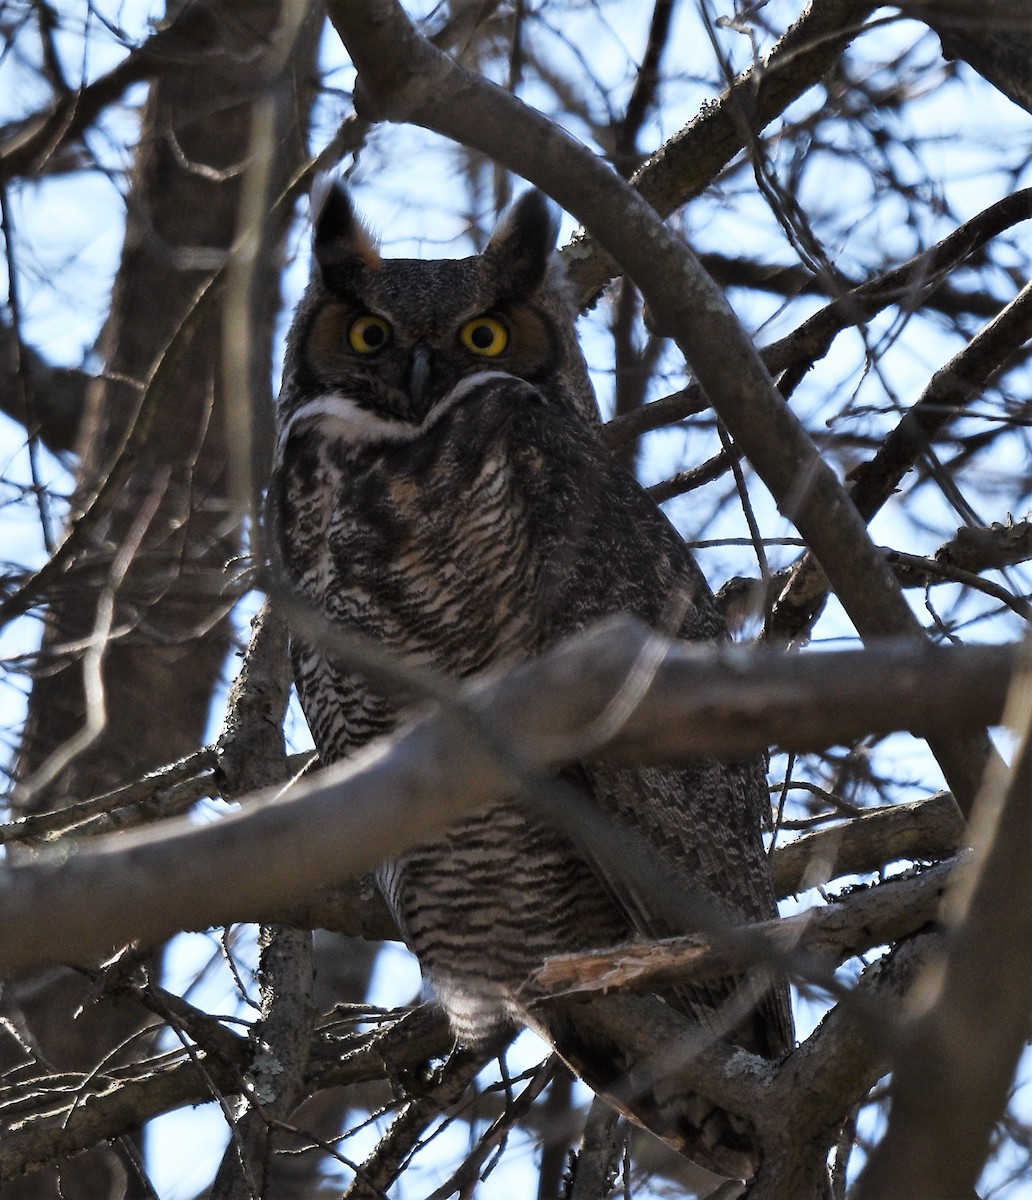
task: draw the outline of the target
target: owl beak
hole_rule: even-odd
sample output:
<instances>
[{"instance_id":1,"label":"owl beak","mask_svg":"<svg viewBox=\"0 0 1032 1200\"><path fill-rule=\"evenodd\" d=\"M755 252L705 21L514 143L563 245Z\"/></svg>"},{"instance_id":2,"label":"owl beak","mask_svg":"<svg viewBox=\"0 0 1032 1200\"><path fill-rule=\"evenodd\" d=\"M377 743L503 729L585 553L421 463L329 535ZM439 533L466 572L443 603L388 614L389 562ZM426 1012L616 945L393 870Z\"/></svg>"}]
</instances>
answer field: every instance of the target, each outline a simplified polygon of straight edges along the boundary
<instances>
[{"instance_id":1,"label":"owl beak","mask_svg":"<svg viewBox=\"0 0 1032 1200\"><path fill-rule=\"evenodd\" d=\"M412 350L409 372L409 397L415 414L422 420L425 416L429 405L425 405L424 398L427 392L431 374L431 351L425 343L418 343Z\"/></svg>"}]
</instances>

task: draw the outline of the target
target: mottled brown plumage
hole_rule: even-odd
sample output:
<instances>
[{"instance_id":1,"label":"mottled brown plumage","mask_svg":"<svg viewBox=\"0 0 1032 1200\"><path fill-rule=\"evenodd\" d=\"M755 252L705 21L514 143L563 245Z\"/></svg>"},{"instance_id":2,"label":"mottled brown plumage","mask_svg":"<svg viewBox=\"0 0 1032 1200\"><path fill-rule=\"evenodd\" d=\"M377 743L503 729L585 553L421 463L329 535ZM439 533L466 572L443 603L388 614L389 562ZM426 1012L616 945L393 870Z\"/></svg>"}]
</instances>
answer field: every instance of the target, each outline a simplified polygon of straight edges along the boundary
<instances>
[{"instance_id":1,"label":"mottled brown plumage","mask_svg":"<svg viewBox=\"0 0 1032 1200\"><path fill-rule=\"evenodd\" d=\"M341 191L332 189L316 223L314 276L292 325L278 413L280 453L271 496L283 566L291 583L329 622L360 630L407 657L464 679L535 655L607 613L632 612L656 627L694 640L726 637L706 582L673 527L601 445L595 404L554 250L556 225L546 202L535 192L523 197L480 257L432 262L381 259ZM468 1043L525 1018L516 991L545 956L692 930L688 910L670 901L670 882L735 923L776 915L760 832L769 809L761 762L628 769L592 762L567 773L567 779L654 856L661 887L586 835L567 837L513 798L382 868L381 887L458 1036ZM343 758L396 723L395 709L324 652L295 637L292 651L301 703L324 761ZM667 995L671 1007L756 1053L777 1057L792 1042L787 990L732 981ZM678 1098L639 1095L620 1102L633 1116L719 1171L741 1174L750 1162L740 1129L687 1099L672 1116ZM568 1014L535 1023L589 1082L614 1094L628 1065L615 1047Z\"/></svg>"}]
</instances>

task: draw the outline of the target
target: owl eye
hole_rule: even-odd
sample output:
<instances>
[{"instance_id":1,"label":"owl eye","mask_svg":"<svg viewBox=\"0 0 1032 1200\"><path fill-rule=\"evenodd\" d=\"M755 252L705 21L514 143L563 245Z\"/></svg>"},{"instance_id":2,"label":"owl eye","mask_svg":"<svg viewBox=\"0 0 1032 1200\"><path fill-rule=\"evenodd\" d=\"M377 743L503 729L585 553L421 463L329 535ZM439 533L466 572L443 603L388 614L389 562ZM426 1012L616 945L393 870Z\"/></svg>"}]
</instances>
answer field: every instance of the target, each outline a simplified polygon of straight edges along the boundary
<instances>
[{"instance_id":1,"label":"owl eye","mask_svg":"<svg viewBox=\"0 0 1032 1200\"><path fill-rule=\"evenodd\" d=\"M363 314L355 319L350 326L348 336L350 346L356 353L366 355L373 354L385 347L391 339L392 329L388 322L381 317L371 314Z\"/></svg>"},{"instance_id":2,"label":"owl eye","mask_svg":"<svg viewBox=\"0 0 1032 1200\"><path fill-rule=\"evenodd\" d=\"M509 333L504 324L496 318L488 316L480 316L467 322L460 330L460 341L466 349L477 355L489 357L494 357L503 353L509 344Z\"/></svg>"}]
</instances>

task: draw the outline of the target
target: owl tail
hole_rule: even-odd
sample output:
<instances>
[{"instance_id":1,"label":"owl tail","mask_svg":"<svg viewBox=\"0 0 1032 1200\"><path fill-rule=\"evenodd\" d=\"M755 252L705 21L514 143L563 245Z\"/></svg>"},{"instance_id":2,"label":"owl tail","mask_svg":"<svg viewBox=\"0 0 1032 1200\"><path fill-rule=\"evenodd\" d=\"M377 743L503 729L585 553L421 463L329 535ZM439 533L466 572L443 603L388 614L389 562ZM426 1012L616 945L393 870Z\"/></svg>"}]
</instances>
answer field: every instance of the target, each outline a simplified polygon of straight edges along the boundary
<instances>
[{"instance_id":1,"label":"owl tail","mask_svg":"<svg viewBox=\"0 0 1032 1200\"><path fill-rule=\"evenodd\" d=\"M735 1052L700 1026L690 1023L656 997L610 996L528 1013L528 1024L549 1041L571 1069L598 1094L636 1124L654 1134L673 1149L711 1171L732 1179L750 1179L758 1168L761 1150L750 1119L723 1106L718 1095L704 1095L692 1088L692 1077L703 1061ZM707 1079L720 1073L707 1070Z\"/></svg>"}]
</instances>

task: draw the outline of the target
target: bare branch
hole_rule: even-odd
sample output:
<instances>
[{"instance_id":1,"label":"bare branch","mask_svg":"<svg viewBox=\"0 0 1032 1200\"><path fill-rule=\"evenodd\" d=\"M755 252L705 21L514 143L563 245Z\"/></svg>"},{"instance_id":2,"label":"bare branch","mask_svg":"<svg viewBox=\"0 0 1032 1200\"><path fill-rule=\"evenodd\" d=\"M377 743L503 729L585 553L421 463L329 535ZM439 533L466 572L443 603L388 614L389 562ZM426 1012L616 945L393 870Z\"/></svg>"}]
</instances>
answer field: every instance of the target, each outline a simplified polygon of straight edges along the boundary
<instances>
[{"instance_id":1,"label":"bare branch","mask_svg":"<svg viewBox=\"0 0 1032 1200\"><path fill-rule=\"evenodd\" d=\"M559 956L549 959L528 981L528 991L551 997L619 991L657 991L672 985L703 982L724 977L755 962L758 956L752 943L764 944L788 966L797 960L802 978L809 979L808 959L833 967L853 956L906 938L937 919L948 888L956 884L958 863L951 861L916 874L890 880L869 889L854 889L842 898L791 917L760 923L738 930L733 940L693 935L603 951Z\"/></svg>"},{"instance_id":2,"label":"bare branch","mask_svg":"<svg viewBox=\"0 0 1032 1200\"><path fill-rule=\"evenodd\" d=\"M866 812L848 821L803 836L777 847L771 856L771 868L776 894L781 897L824 884L840 876L873 872L897 860L932 860L950 857L964 844L966 824L952 796L944 792L923 800L892 805Z\"/></svg>"},{"instance_id":3,"label":"bare branch","mask_svg":"<svg viewBox=\"0 0 1032 1200\"><path fill-rule=\"evenodd\" d=\"M888 437L874 458L852 473L853 483L850 495L862 515L869 520L874 516L928 446L937 432L962 412L967 404L1032 336L1032 285L1027 285L995 318L980 330L967 346L936 372L919 398Z\"/></svg>"},{"instance_id":4,"label":"bare branch","mask_svg":"<svg viewBox=\"0 0 1032 1200\"><path fill-rule=\"evenodd\" d=\"M673 0L655 0L646 47L623 118L612 129L613 148L612 155L615 167L625 176L638 165L637 145L642 125L655 102L661 79L659 65L670 35L671 20L674 8Z\"/></svg>"},{"instance_id":5,"label":"bare branch","mask_svg":"<svg viewBox=\"0 0 1032 1200\"><path fill-rule=\"evenodd\" d=\"M200 1104L213 1099L213 1087L229 1097L240 1091L254 1048L223 1027L213 1045L190 1056L182 1053L139 1062L111 1074L72 1075L23 1080L0 1089L0 1111L5 1115L5 1134L0 1140L0 1175L6 1182L40 1165L60 1160L102 1142L136 1130L153 1117L181 1107ZM429 1059L446 1054L453 1042L444 1015L420 1008L370 1033L354 1033L353 1022L346 1023L344 1037L332 1023L316 1033L312 1046L306 1086L312 1090L382 1080L385 1062L396 1072L415 1071ZM61 1084L58 1094L53 1091L55 1082Z\"/></svg>"},{"instance_id":6,"label":"bare branch","mask_svg":"<svg viewBox=\"0 0 1032 1200\"><path fill-rule=\"evenodd\" d=\"M932 2L928 0L905 0L901 8L927 23L939 35L945 57L962 59L1015 103L1032 113L1032 72L1028 69L1032 56L1032 36L1028 31L1028 13L1022 4L996 0L984 5Z\"/></svg>"},{"instance_id":7,"label":"bare branch","mask_svg":"<svg viewBox=\"0 0 1032 1200\"><path fill-rule=\"evenodd\" d=\"M1032 285L1026 285L1022 292L961 351L937 371L921 395L884 442L874 457L852 472L851 498L863 520L870 521L927 449L936 433L963 411L968 401L987 384L990 377L1032 336ZM826 583L815 554L808 552L795 567L772 616L772 630L782 637L791 637L799 632L801 614L806 621L821 601Z\"/></svg>"},{"instance_id":8,"label":"bare branch","mask_svg":"<svg viewBox=\"0 0 1032 1200\"><path fill-rule=\"evenodd\" d=\"M936 560L969 572L977 572L1009 566L1032 558L1032 522L1009 520L1005 522L994 522L987 528L961 526L952 540L937 549L934 556Z\"/></svg>"},{"instance_id":9,"label":"bare branch","mask_svg":"<svg viewBox=\"0 0 1032 1200\"><path fill-rule=\"evenodd\" d=\"M246 1064L246 1043L240 1039L240 1060L234 1065L200 1052L196 1058L204 1068L201 1074L192 1060L178 1057L170 1063L164 1058L135 1064L130 1076L114 1077L98 1074L63 1079L64 1086L55 1095L53 1078L26 1082L11 1089L0 1090L0 1102L10 1115L5 1118L6 1131L0 1142L0 1178L8 1181L40 1165L59 1160L121 1134L130 1132L154 1116L186 1105L202 1103L212 1098L212 1086L231 1094L238 1085L239 1072ZM35 1090L41 1093L42 1103L28 1104Z\"/></svg>"},{"instance_id":10,"label":"bare branch","mask_svg":"<svg viewBox=\"0 0 1032 1200\"><path fill-rule=\"evenodd\" d=\"M246 1111L239 1115L211 1193L211 1200L246 1200L267 1188L278 1123L289 1118L304 1095L315 1013L313 998L314 962L311 930L265 924L259 932L261 1008L260 1019L252 1032L253 1042L262 1048L251 1067ZM226 721L219 742L219 767L226 779L225 798L235 799L234 788L244 792L288 779L282 726L290 690L286 630L267 604L252 622L253 633L245 659L229 698Z\"/></svg>"},{"instance_id":11,"label":"bare branch","mask_svg":"<svg viewBox=\"0 0 1032 1200\"><path fill-rule=\"evenodd\" d=\"M61 860L7 868L0 878L0 961L12 969L83 956L139 936L152 941L177 929L261 918L314 888L366 870L409 845L417 844L476 807L518 791L509 765L471 734L471 728L492 728L519 750L521 759L545 769L595 753L616 761L674 761L697 754L742 756L774 741L800 748L866 731L905 727L945 735L998 721L1015 652L1009 647L923 647L897 643L888 648L790 657L735 648L666 646L629 618L620 617L501 678L471 687L464 695L476 725L458 724L448 712L426 718L353 759L299 784L283 795L266 792L237 815L205 827L187 827L181 822L99 843ZM639 703L615 724L612 703L632 680L637 691L643 661L657 664ZM259 844L264 868L260 876L252 869ZM886 672L891 672L895 687L886 692ZM170 887L178 898L173 907L166 897Z\"/></svg>"},{"instance_id":12,"label":"bare branch","mask_svg":"<svg viewBox=\"0 0 1032 1200\"><path fill-rule=\"evenodd\" d=\"M767 1153L752 1191L757 1200L796 1200L800 1197L827 1195L820 1183L825 1178L827 1149L833 1143L844 1115L860 1103L889 1065L886 1023L864 1019L864 1015L877 1011L890 1018L898 1015L918 976L941 945L940 937L927 933L903 943L866 970L855 990L857 1004L837 1006L806 1041L791 1054L765 1094L761 1117L767 1122ZM793 1131L791 1140L783 1136L787 1123Z\"/></svg>"},{"instance_id":13,"label":"bare branch","mask_svg":"<svg viewBox=\"0 0 1032 1200\"><path fill-rule=\"evenodd\" d=\"M71 452L76 446L79 427L86 401L86 394L91 378L84 370L51 366L34 348L24 344L18 345L15 332L0 315L0 411L25 427L28 436L37 435L52 452L58 454ZM25 402L25 389L19 383L19 373L24 375L32 395L31 413Z\"/></svg>"},{"instance_id":14,"label":"bare branch","mask_svg":"<svg viewBox=\"0 0 1032 1200\"><path fill-rule=\"evenodd\" d=\"M69 150L109 106L116 104L133 84L154 80L160 75L195 70L200 57L219 58L247 52L234 44L238 34L234 20L228 20L218 4L203 2L183 6L174 17L139 46L131 49L126 58L110 71L76 90L60 92L50 109L23 120L0 131L0 180L6 181L18 175L35 176L43 172L78 165ZM234 103L242 97L230 94L227 80L226 104Z\"/></svg>"},{"instance_id":15,"label":"bare branch","mask_svg":"<svg viewBox=\"0 0 1032 1200\"><path fill-rule=\"evenodd\" d=\"M215 751L205 747L184 759L144 776L132 783L100 796L69 805L57 811L32 814L0 826L0 845L65 834L95 818L136 804L148 804L160 812L165 793L174 793L173 803L178 804L182 795L177 789L186 784L190 803L214 790L215 785L205 773L211 771L215 764Z\"/></svg>"}]
</instances>

